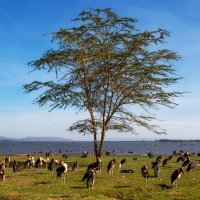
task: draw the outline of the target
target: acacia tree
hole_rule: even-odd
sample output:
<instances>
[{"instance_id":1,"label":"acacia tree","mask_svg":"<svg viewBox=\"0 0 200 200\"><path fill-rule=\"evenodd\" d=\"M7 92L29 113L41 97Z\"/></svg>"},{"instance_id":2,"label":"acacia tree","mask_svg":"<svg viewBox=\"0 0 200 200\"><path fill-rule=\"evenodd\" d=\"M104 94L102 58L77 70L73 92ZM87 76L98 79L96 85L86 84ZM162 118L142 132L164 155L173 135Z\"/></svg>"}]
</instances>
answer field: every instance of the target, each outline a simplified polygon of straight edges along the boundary
<instances>
[{"instance_id":1,"label":"acacia tree","mask_svg":"<svg viewBox=\"0 0 200 200\"><path fill-rule=\"evenodd\" d=\"M167 49L159 49L169 36L169 32L160 28L153 31L138 31L135 26L136 20L131 18L124 17L120 17L109 9L91 9L88 11L84 11L73 21L78 22L78 26L71 28L62 28L57 32L53 33L51 40L57 44L56 49L49 50L39 59L28 63L35 70L43 70L48 73L55 73L55 79L50 81L34 81L24 86L26 92L32 92L42 89L41 93L34 101L42 106L50 102L51 110L58 108L64 109L69 106L75 107L79 110L83 110L89 113L89 118L78 121L69 128L70 131L76 131L86 134L93 134L94 138L94 150L96 155L101 157L106 134L108 130L115 130L121 132L131 132L135 133L135 125L141 126L157 134L165 132L157 126L150 123L155 119L154 115L150 114L149 110L156 108L161 105L173 108L176 104L173 97L178 97L182 93L175 91L170 91L168 86L172 85L179 80L173 67L173 62L180 58L177 53ZM139 115L133 112L134 106L142 108L144 112ZM98 145L97 134L100 134L100 142Z\"/></svg>"}]
</instances>

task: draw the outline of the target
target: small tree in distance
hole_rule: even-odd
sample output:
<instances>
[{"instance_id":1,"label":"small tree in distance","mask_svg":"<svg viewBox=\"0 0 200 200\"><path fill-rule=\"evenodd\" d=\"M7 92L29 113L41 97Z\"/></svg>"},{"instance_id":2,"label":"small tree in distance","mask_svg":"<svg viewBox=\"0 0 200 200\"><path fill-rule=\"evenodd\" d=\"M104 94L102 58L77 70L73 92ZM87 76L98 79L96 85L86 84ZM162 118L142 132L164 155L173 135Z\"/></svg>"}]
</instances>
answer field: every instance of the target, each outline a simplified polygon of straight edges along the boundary
<instances>
[{"instance_id":1,"label":"small tree in distance","mask_svg":"<svg viewBox=\"0 0 200 200\"><path fill-rule=\"evenodd\" d=\"M139 125L157 134L164 133L159 127L151 124L155 117L149 113L149 109L154 109L161 105L172 108L176 105L174 98L180 96L180 92L169 90L168 86L172 85L180 79L175 73L172 63L180 58L177 53L167 49L159 49L169 35L169 32L160 28L153 31L138 31L135 26L136 19L124 17L120 17L109 9L91 9L88 11L84 11L80 13L78 18L74 19L74 22L78 22L79 26L71 28L62 28L57 32L53 33L53 37L52 41L57 43L57 49L49 50L39 59L28 64L35 70L43 70L48 73L52 72L55 73L55 79L50 81L34 81L23 86L28 93L42 89L41 95L34 101L42 106L50 102L51 110L58 108L64 109L69 106L75 107L79 110L83 110L89 112L89 118L78 121L69 128L70 132L76 130L81 133L94 135L94 150L97 157L102 155L105 137L108 130L115 130L121 132L130 132L135 133L134 125ZM142 108L145 114L138 115L132 111L135 106ZM97 134L100 134L100 142L98 147Z\"/></svg>"}]
</instances>

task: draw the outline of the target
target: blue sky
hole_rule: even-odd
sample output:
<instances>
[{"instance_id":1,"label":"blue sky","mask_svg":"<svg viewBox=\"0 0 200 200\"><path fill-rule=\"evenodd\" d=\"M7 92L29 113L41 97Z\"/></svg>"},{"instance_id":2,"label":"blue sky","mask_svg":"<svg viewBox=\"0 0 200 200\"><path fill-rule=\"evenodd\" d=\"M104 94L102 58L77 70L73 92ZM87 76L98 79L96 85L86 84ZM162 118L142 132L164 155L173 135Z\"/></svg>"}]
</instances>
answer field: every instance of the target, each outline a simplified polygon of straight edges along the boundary
<instances>
[{"instance_id":1,"label":"blue sky","mask_svg":"<svg viewBox=\"0 0 200 200\"><path fill-rule=\"evenodd\" d=\"M178 74L185 78L173 87L178 90L189 92L175 101L180 105L173 109L162 108L156 112L157 118L164 121L158 122L163 128L167 129L167 135L156 135L145 130L139 130L140 135L122 134L117 134L111 133L107 136L107 140L119 140L156 139L168 138L173 139L199 139L200 121L200 96L199 92L200 84L200 0L92 0L4 0L0 0L0 103L0 135L10 137L19 138L29 136L55 136L79 140L91 140L92 136L84 136L77 134L68 133L64 130L72 123L79 119L84 117L84 113L76 114L75 110L69 109L50 112L48 107L39 108L39 106L31 104L37 95L24 93L22 85L36 79L48 78L45 74L39 73L29 73L28 62L40 58L45 51L51 48L55 45L50 42L51 38L51 33L56 31L63 27L70 27L74 25L70 20L75 18L80 12L89 8L110 8L121 16L136 18L138 21L136 25L141 30L153 30L157 28L162 28L171 32L171 36L167 41L165 47L177 52L181 55L182 59L175 64Z\"/></svg>"}]
</instances>

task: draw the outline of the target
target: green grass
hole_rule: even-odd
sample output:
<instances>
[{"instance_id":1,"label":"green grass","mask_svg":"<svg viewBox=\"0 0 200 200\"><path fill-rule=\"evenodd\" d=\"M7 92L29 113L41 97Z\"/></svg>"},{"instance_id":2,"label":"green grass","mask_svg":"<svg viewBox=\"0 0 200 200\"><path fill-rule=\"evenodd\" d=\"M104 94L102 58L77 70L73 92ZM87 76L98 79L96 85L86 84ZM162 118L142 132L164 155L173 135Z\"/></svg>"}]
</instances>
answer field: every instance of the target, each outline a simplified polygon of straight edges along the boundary
<instances>
[{"instance_id":1,"label":"green grass","mask_svg":"<svg viewBox=\"0 0 200 200\"><path fill-rule=\"evenodd\" d=\"M115 156L116 160L127 159L123 169L134 169L136 173L130 174L125 174L119 173L118 165L115 167L113 176L106 174L106 166L112 157L104 156L103 159L103 168L101 173L97 175L97 176L93 191L86 188L86 183L81 181L87 167L87 165L95 161L94 155L86 158L80 158L80 156L71 155L67 161L69 168L66 178L66 184L63 186L61 179L56 177L55 170L53 176L45 169L39 174L36 168L31 171L23 168L19 175L15 174L12 170L12 166L9 167L6 172L6 180L2 187L0 184L0 200L54 200L74 199L83 200L112 200L116 199L125 200L144 200L149 199L160 200L164 199L171 200L175 200L200 199L200 195L199 191L200 187L200 167L188 173L186 172L180 179L178 183L178 187L171 189L167 189L162 186L170 186L170 179L172 172L180 166L182 162L176 163L177 156L173 157L166 167L161 167L161 171L158 178L149 177L147 185L145 182L140 170L142 165L146 163L150 170L150 175L153 176L153 169L151 169L151 162L157 158L150 159L145 156L137 156L137 160L134 160L132 156ZM76 173L71 170L72 163L76 160L78 160L80 164L79 170ZM11 161L16 160L21 163L26 160L26 156L11 156ZM62 156L55 156L54 159L62 160ZM191 159L199 159L195 157L191 157ZM0 159L4 159L1 155Z\"/></svg>"}]
</instances>

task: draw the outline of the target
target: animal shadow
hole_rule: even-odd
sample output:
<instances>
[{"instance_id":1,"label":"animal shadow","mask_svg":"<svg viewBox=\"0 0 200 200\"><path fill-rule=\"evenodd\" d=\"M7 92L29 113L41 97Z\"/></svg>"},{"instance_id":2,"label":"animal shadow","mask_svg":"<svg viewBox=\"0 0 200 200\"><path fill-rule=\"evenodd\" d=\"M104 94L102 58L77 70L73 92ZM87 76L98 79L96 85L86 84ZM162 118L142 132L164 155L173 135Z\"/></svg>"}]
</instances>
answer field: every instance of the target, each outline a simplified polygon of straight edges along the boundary
<instances>
[{"instance_id":1,"label":"animal shadow","mask_svg":"<svg viewBox=\"0 0 200 200\"><path fill-rule=\"evenodd\" d=\"M165 184L158 184L161 188L162 190L171 189L171 186L169 186Z\"/></svg>"},{"instance_id":2,"label":"animal shadow","mask_svg":"<svg viewBox=\"0 0 200 200\"><path fill-rule=\"evenodd\" d=\"M130 188L130 186L124 186L126 185L122 186L115 186L113 187L117 189L122 188Z\"/></svg>"},{"instance_id":3,"label":"animal shadow","mask_svg":"<svg viewBox=\"0 0 200 200\"><path fill-rule=\"evenodd\" d=\"M73 189L85 189L87 187L76 186L74 186L69 188Z\"/></svg>"},{"instance_id":4,"label":"animal shadow","mask_svg":"<svg viewBox=\"0 0 200 200\"><path fill-rule=\"evenodd\" d=\"M41 181L39 182L34 182L34 185L41 185L50 184L52 182L50 181Z\"/></svg>"}]
</instances>

